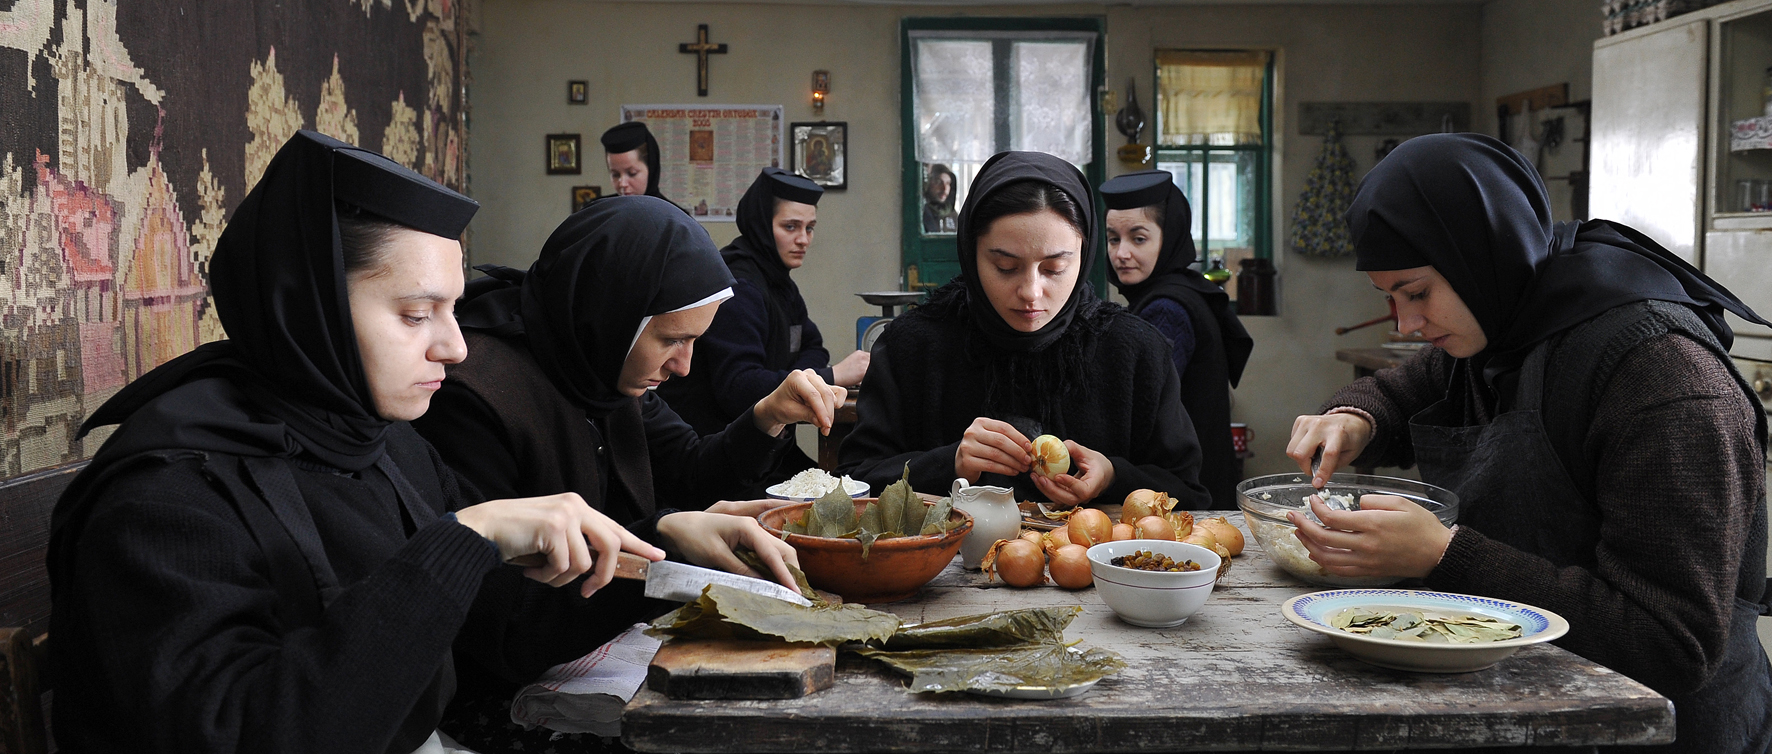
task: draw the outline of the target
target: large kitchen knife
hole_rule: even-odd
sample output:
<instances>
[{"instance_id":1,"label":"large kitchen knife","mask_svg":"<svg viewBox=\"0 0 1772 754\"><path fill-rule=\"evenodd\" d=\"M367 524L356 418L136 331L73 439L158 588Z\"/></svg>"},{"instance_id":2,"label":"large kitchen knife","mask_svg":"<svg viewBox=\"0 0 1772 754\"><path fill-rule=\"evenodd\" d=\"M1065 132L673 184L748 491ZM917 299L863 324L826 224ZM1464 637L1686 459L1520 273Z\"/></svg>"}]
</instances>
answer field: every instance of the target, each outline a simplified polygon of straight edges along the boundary
<instances>
[{"instance_id":1,"label":"large kitchen knife","mask_svg":"<svg viewBox=\"0 0 1772 754\"><path fill-rule=\"evenodd\" d=\"M810 601L794 591L770 581L672 561L654 562L635 554L620 552L614 578L645 581L644 596L675 602L690 602L699 598L707 585L718 584L804 606L811 606ZM546 561L544 555L532 554L507 561L520 566L532 567L544 565Z\"/></svg>"}]
</instances>

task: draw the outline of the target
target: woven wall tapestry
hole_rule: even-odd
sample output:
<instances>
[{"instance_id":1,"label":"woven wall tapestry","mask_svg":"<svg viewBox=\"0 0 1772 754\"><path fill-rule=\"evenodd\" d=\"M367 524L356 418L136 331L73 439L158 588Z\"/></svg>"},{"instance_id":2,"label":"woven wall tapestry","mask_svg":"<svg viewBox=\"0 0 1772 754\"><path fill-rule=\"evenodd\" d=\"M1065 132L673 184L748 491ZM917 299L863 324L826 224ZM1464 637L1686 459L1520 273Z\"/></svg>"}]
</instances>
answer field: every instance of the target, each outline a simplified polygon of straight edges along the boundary
<instances>
[{"instance_id":1,"label":"woven wall tapestry","mask_svg":"<svg viewBox=\"0 0 1772 754\"><path fill-rule=\"evenodd\" d=\"M305 127L375 150L457 190L463 187L466 18L460 0L281 0L277 3L245 3L234 0L14 0L0 15L0 473L6 478L86 458L109 432L74 439L83 418L129 381L200 344L224 336L207 294L207 262L226 220L287 137Z\"/></svg>"}]
</instances>

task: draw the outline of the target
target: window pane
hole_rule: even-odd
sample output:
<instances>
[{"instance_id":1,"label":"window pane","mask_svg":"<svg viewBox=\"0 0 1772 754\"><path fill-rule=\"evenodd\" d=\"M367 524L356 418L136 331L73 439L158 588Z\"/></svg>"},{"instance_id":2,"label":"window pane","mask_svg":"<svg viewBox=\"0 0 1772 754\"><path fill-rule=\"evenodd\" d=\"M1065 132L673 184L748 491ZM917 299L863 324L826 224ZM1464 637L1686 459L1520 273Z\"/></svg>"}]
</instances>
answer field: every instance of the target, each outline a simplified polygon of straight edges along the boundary
<instances>
[{"instance_id":1,"label":"window pane","mask_svg":"<svg viewBox=\"0 0 1772 754\"><path fill-rule=\"evenodd\" d=\"M1168 172L1173 176L1173 180L1187 198L1191 209L1192 223L1191 233L1197 248L1205 243L1203 234L1205 213L1202 201L1203 185L1203 169L1202 154L1197 152L1175 152L1158 154L1157 169Z\"/></svg>"},{"instance_id":2,"label":"window pane","mask_svg":"<svg viewBox=\"0 0 1772 754\"><path fill-rule=\"evenodd\" d=\"M924 163L982 162L997 151L994 144L994 98L992 47L991 41L920 39L913 42L915 59L913 89L917 138L917 159Z\"/></svg>"},{"instance_id":3,"label":"window pane","mask_svg":"<svg viewBox=\"0 0 1772 754\"><path fill-rule=\"evenodd\" d=\"M1228 146L1263 143L1261 123L1263 92L1269 55L1266 51L1159 51L1158 56L1158 144Z\"/></svg>"},{"instance_id":4,"label":"window pane","mask_svg":"<svg viewBox=\"0 0 1772 754\"><path fill-rule=\"evenodd\" d=\"M1016 88L1012 91L1011 149L1050 153L1081 167L1089 162L1091 153L1091 105L1089 97L1089 44L1065 41L1029 41L1012 43L1010 63Z\"/></svg>"}]
</instances>

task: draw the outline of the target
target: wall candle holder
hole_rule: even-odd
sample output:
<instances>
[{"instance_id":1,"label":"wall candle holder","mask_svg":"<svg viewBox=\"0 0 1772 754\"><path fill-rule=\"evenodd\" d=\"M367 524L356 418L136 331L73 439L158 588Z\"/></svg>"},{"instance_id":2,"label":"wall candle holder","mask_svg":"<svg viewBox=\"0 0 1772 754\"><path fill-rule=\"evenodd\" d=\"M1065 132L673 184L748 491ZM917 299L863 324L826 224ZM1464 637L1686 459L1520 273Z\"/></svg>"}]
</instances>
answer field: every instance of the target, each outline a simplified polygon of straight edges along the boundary
<instances>
[{"instance_id":1,"label":"wall candle holder","mask_svg":"<svg viewBox=\"0 0 1772 754\"><path fill-rule=\"evenodd\" d=\"M826 100L830 87L830 73L826 70L815 70L812 75L812 105L814 113L822 115Z\"/></svg>"}]
</instances>

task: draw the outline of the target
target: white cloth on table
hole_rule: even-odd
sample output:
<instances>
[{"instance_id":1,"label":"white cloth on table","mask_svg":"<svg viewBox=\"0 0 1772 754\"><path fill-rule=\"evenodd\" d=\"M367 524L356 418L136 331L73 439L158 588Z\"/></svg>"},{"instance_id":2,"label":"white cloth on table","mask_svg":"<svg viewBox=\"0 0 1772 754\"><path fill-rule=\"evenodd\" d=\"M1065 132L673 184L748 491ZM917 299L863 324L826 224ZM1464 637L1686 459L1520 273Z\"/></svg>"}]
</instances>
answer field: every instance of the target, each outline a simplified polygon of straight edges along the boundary
<instances>
[{"instance_id":1,"label":"white cloth on table","mask_svg":"<svg viewBox=\"0 0 1772 754\"><path fill-rule=\"evenodd\" d=\"M411 754L479 754L474 751L463 746L447 735L439 731L434 731L424 744L414 750Z\"/></svg>"},{"instance_id":2,"label":"white cloth on table","mask_svg":"<svg viewBox=\"0 0 1772 754\"><path fill-rule=\"evenodd\" d=\"M645 624L636 624L616 638L577 660L552 667L537 680L519 691L512 703L511 720L527 729L542 727L565 733L589 733L604 737L619 736L622 711L644 682L649 664L662 642L644 634Z\"/></svg>"}]
</instances>

